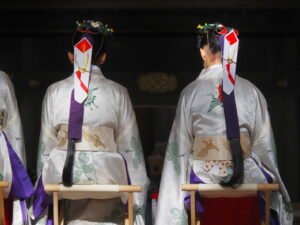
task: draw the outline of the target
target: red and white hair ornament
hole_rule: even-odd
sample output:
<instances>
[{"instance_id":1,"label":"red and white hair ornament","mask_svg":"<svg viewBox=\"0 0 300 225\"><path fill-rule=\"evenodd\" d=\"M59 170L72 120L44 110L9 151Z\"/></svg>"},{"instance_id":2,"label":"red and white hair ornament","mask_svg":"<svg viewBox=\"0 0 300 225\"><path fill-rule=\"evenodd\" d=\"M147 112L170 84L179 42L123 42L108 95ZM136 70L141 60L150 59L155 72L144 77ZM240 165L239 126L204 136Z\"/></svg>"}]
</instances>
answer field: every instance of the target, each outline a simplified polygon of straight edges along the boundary
<instances>
[{"instance_id":1,"label":"red and white hair ornament","mask_svg":"<svg viewBox=\"0 0 300 225\"><path fill-rule=\"evenodd\" d=\"M74 45L74 99L79 103L83 103L87 97L88 95L88 91L90 75L93 47L92 45L86 37L83 37L79 42Z\"/></svg>"}]
</instances>

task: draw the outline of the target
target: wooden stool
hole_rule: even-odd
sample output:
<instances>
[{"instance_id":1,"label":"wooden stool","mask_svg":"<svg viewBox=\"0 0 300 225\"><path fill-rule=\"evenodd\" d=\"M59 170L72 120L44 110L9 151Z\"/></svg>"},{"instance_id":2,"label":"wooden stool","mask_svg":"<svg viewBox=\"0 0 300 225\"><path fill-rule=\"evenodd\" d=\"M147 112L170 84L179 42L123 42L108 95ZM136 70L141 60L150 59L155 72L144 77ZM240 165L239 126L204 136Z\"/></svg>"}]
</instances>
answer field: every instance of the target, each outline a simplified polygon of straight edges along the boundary
<instances>
[{"instance_id":1,"label":"wooden stool","mask_svg":"<svg viewBox=\"0 0 300 225\"><path fill-rule=\"evenodd\" d=\"M74 185L71 187L65 187L64 185L60 184L47 184L49 185L45 185L45 191L48 192L52 192L53 194L53 211L54 225L62 225L64 224L64 220L62 216L59 216L58 198L58 194L62 192L66 193L83 192L85 193L85 197L90 193L94 195L98 193L115 193L128 192L128 213L125 218L125 225L134 225L133 198L133 193L136 192L141 192L143 188L139 185ZM92 198L94 197L89 197Z\"/></svg>"},{"instance_id":2,"label":"wooden stool","mask_svg":"<svg viewBox=\"0 0 300 225\"><path fill-rule=\"evenodd\" d=\"M191 195L191 210L190 208L191 216L191 225L200 225L200 221L196 219L195 196L195 191L200 191L201 196L212 197L212 196L223 197L239 197L247 195L252 193L254 194L258 191L264 192L265 200L265 219L264 225L270 225L270 195L272 191L279 191L279 184L243 184L235 189L227 187L223 187L218 184L182 184L181 187L182 191L190 191Z\"/></svg>"},{"instance_id":3,"label":"wooden stool","mask_svg":"<svg viewBox=\"0 0 300 225\"><path fill-rule=\"evenodd\" d=\"M0 225L4 225L5 218L4 203L4 190L2 189L8 188L9 184L7 181L0 181Z\"/></svg>"}]
</instances>

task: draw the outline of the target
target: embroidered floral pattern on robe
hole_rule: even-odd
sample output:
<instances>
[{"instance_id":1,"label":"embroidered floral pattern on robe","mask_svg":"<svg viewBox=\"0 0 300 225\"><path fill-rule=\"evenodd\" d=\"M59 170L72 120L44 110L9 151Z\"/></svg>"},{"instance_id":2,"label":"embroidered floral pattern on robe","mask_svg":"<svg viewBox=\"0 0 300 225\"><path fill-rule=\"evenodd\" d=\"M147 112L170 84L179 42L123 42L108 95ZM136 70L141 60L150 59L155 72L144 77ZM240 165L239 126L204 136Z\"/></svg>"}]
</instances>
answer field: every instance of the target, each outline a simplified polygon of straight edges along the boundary
<instances>
[{"instance_id":1,"label":"embroidered floral pattern on robe","mask_svg":"<svg viewBox=\"0 0 300 225\"><path fill-rule=\"evenodd\" d=\"M80 152L78 155L78 163L75 163L75 167L74 165L75 170L74 175L74 179L73 179L75 183L80 181L81 179L82 181L81 176L84 175L90 182L92 179L90 176L90 175L93 171L94 170L93 165L92 163L89 163L89 158L85 152ZM75 162L77 162L76 160Z\"/></svg>"},{"instance_id":2,"label":"embroidered floral pattern on robe","mask_svg":"<svg viewBox=\"0 0 300 225\"><path fill-rule=\"evenodd\" d=\"M180 210L176 208L172 208L171 211L172 216L175 221L176 219L176 224L174 225L187 225L187 215L185 209L181 210Z\"/></svg>"},{"instance_id":3,"label":"embroidered floral pattern on robe","mask_svg":"<svg viewBox=\"0 0 300 225\"><path fill-rule=\"evenodd\" d=\"M212 98L211 102L209 106L208 112L211 112L214 108L218 106L222 106L223 107L222 89L222 85L220 85L219 84L218 89L219 94L217 98L212 94L210 94L208 95L212 97Z\"/></svg>"},{"instance_id":4,"label":"embroidered floral pattern on robe","mask_svg":"<svg viewBox=\"0 0 300 225\"><path fill-rule=\"evenodd\" d=\"M179 175L181 172L181 167L178 161L178 157L182 157L185 155L183 154L180 155L179 152L178 144L175 142L173 142L168 144L166 152L167 152L167 154L166 156L168 161L172 161L174 166L174 168L177 174Z\"/></svg>"},{"instance_id":5,"label":"embroidered floral pattern on robe","mask_svg":"<svg viewBox=\"0 0 300 225\"><path fill-rule=\"evenodd\" d=\"M141 142L139 137L132 137L131 142L131 146L133 150L135 153L135 158L133 160L133 164L135 169L137 169L139 166L141 162L142 158L141 159L142 155L142 147Z\"/></svg>"},{"instance_id":6,"label":"embroidered floral pattern on robe","mask_svg":"<svg viewBox=\"0 0 300 225\"><path fill-rule=\"evenodd\" d=\"M84 103L85 107L89 107L92 111L93 109L93 107L99 108L98 107L95 103L96 97L97 96L93 95L93 92L97 90L99 88L92 88L94 89L89 89L88 96L85 102Z\"/></svg>"}]
</instances>

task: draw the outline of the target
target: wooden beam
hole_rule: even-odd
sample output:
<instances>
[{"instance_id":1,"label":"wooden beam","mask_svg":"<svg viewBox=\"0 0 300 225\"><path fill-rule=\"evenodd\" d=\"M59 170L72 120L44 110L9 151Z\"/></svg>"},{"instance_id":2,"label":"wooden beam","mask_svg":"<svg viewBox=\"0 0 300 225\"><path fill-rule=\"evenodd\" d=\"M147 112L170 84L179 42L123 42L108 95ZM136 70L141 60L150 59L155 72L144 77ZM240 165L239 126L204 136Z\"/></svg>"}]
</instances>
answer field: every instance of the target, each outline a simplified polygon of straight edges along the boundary
<instances>
[{"instance_id":1,"label":"wooden beam","mask_svg":"<svg viewBox=\"0 0 300 225\"><path fill-rule=\"evenodd\" d=\"M61 184L49 184L45 185L45 191L50 192L141 192L143 188L139 185L74 185L71 187L67 187Z\"/></svg>"},{"instance_id":2,"label":"wooden beam","mask_svg":"<svg viewBox=\"0 0 300 225\"><path fill-rule=\"evenodd\" d=\"M221 185L217 184L182 184L181 187L182 191L192 191L211 192L223 192L221 191L228 192L235 192L254 191L275 191L279 190L279 185L277 184L243 184L236 188L222 187Z\"/></svg>"}]
</instances>

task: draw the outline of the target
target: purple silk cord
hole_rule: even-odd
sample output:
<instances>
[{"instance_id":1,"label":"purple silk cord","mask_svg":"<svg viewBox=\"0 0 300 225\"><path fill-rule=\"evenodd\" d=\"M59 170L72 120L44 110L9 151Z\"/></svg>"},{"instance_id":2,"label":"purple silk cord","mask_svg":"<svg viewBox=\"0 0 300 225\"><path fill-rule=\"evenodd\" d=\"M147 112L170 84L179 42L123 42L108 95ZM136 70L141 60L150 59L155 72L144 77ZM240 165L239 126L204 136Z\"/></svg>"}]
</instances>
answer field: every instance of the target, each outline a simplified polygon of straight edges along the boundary
<instances>
[{"instance_id":1,"label":"purple silk cord","mask_svg":"<svg viewBox=\"0 0 300 225\"><path fill-rule=\"evenodd\" d=\"M35 219L36 219L42 215L48 207L47 225L53 225L53 205L52 198L45 192L43 183L42 178L42 176L40 176L37 187L34 194L33 207L33 214Z\"/></svg>"},{"instance_id":2,"label":"purple silk cord","mask_svg":"<svg viewBox=\"0 0 300 225\"><path fill-rule=\"evenodd\" d=\"M71 139L81 139L82 137L82 130L84 110L84 103L77 103L74 97L74 91L73 89L71 96L70 112L69 116L68 133L68 138Z\"/></svg>"},{"instance_id":3,"label":"purple silk cord","mask_svg":"<svg viewBox=\"0 0 300 225\"><path fill-rule=\"evenodd\" d=\"M122 155L124 154L119 153L122 157L124 161L125 165L126 173L127 177L128 185L131 185L131 182L128 170L127 162L124 156ZM124 204L125 206L127 212L128 210L128 201Z\"/></svg>"},{"instance_id":4,"label":"purple silk cord","mask_svg":"<svg viewBox=\"0 0 300 225\"><path fill-rule=\"evenodd\" d=\"M20 204L21 206L23 221L25 225L27 221L26 204L25 199L29 199L33 194L34 193L34 189L30 179L26 170L18 156L15 152L10 143L5 132L2 132L4 136L8 150L9 155L11 164L12 178L11 188L9 197L13 199L20 199Z\"/></svg>"},{"instance_id":5,"label":"purple silk cord","mask_svg":"<svg viewBox=\"0 0 300 225\"><path fill-rule=\"evenodd\" d=\"M220 35L218 38L218 43L221 49L221 52L223 58L224 45L224 41L225 35L223 34L224 35Z\"/></svg>"},{"instance_id":6,"label":"purple silk cord","mask_svg":"<svg viewBox=\"0 0 300 225\"><path fill-rule=\"evenodd\" d=\"M131 185L131 180L129 175L127 162L124 156L122 155L124 154L119 153L122 157L124 161L125 165L126 173L127 177L128 185Z\"/></svg>"},{"instance_id":7,"label":"purple silk cord","mask_svg":"<svg viewBox=\"0 0 300 225\"><path fill-rule=\"evenodd\" d=\"M35 218L38 218L41 214L45 213L44 212L51 203L52 205L52 198L45 192L43 183L42 178L42 176L40 176L38 182L38 184L35 191L33 199L33 214Z\"/></svg>"},{"instance_id":8,"label":"purple silk cord","mask_svg":"<svg viewBox=\"0 0 300 225\"><path fill-rule=\"evenodd\" d=\"M259 166L259 165L253 157L250 158L255 162L257 166L261 171L265 177L268 183L273 183L273 179L272 178L264 169Z\"/></svg>"},{"instance_id":9,"label":"purple silk cord","mask_svg":"<svg viewBox=\"0 0 300 225\"><path fill-rule=\"evenodd\" d=\"M196 213L198 213L198 214L203 212L203 207L201 203L200 193L198 190L195 194L196 202L195 204L196 208ZM204 182L196 175L192 169L191 168L190 177L190 184L197 184L202 183L200 184L205 184L205 182ZM189 192L188 195L184 198L184 202L186 206L190 209L191 201L191 195Z\"/></svg>"},{"instance_id":10,"label":"purple silk cord","mask_svg":"<svg viewBox=\"0 0 300 225\"><path fill-rule=\"evenodd\" d=\"M26 206L26 202L23 198L23 200L20 200L20 203L22 214L23 223L26 224L27 220L27 213Z\"/></svg>"}]
</instances>

